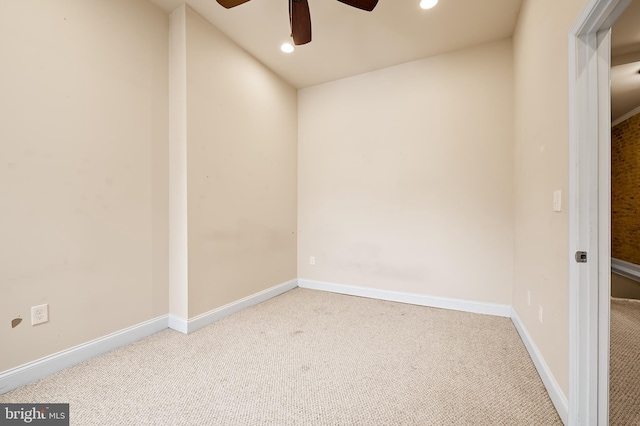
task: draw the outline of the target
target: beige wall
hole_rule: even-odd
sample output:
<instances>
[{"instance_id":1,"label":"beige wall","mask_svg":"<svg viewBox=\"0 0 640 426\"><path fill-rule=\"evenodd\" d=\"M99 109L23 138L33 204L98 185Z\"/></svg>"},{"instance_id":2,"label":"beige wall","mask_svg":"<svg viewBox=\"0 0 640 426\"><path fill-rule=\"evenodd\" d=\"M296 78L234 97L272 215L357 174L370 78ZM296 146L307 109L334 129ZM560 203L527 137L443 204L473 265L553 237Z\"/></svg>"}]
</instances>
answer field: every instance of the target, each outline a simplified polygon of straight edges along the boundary
<instances>
[{"instance_id":1,"label":"beige wall","mask_svg":"<svg viewBox=\"0 0 640 426\"><path fill-rule=\"evenodd\" d=\"M515 263L513 305L543 356L561 389L568 395L569 302L568 297L568 219L567 210L568 166L568 36L570 28L584 4L584 0L571 0L560 2L553 0L524 0L514 38L515 94ZM552 211L553 190L562 190L565 211L558 213ZM543 306L543 324L538 321L538 306ZM527 301L527 291L531 291L531 306Z\"/></svg>"},{"instance_id":2,"label":"beige wall","mask_svg":"<svg viewBox=\"0 0 640 426\"><path fill-rule=\"evenodd\" d=\"M189 318L273 286L296 278L297 154L297 92L188 7L186 12L187 136L188 276Z\"/></svg>"},{"instance_id":3,"label":"beige wall","mask_svg":"<svg viewBox=\"0 0 640 426\"><path fill-rule=\"evenodd\" d=\"M0 2L0 120L0 348L0 372L36 359L167 313L168 298L167 243L168 168L167 163L168 138L167 63L168 15L144 0L22 0ZM50 323L31 327L30 306L44 303L50 305ZM10 328L10 319L19 316L25 320L16 329Z\"/></svg>"},{"instance_id":4,"label":"beige wall","mask_svg":"<svg viewBox=\"0 0 640 426\"><path fill-rule=\"evenodd\" d=\"M506 304L511 305L513 252L513 215L512 160L513 126L512 45L510 39L299 90L299 233L298 274L300 278L429 295ZM310 255L315 257L315 267L309 264Z\"/></svg>"},{"instance_id":5,"label":"beige wall","mask_svg":"<svg viewBox=\"0 0 640 426\"><path fill-rule=\"evenodd\" d=\"M4 244L0 246L0 323L3 349L0 364L0 372L169 312L169 139L168 64L175 67L175 61L169 61L169 16L144 0L119 0L84 2L44 0L0 3L0 52L6 65L0 68L1 157L0 230ZM175 304L189 318L296 277L297 92L187 7L171 37L172 49L181 42L184 55L172 74L172 88L178 81L180 102L171 102L171 114L180 118L187 157L172 152L172 168L183 159L183 181L172 176L171 188L181 188L187 205L176 205L184 220L177 229L188 232L188 275ZM50 304L50 322L36 327L29 326L30 305ZM25 321L13 330L9 321L19 315Z\"/></svg>"}]
</instances>

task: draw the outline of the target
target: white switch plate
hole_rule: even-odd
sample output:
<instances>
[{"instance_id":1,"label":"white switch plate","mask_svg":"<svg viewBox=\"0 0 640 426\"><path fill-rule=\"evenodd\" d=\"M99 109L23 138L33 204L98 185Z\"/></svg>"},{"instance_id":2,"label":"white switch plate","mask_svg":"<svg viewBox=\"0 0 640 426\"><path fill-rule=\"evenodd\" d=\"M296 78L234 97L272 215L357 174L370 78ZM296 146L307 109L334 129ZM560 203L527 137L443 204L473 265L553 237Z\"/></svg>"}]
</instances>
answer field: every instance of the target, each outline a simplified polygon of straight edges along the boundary
<instances>
[{"instance_id":1,"label":"white switch plate","mask_svg":"<svg viewBox=\"0 0 640 426\"><path fill-rule=\"evenodd\" d=\"M314 256L310 256L310 257L309 261L310 265L315 265L315 258Z\"/></svg>"},{"instance_id":2,"label":"white switch plate","mask_svg":"<svg viewBox=\"0 0 640 426\"><path fill-rule=\"evenodd\" d=\"M553 194L553 211L556 212L561 212L562 210L562 197L561 190L555 190Z\"/></svg>"}]
</instances>

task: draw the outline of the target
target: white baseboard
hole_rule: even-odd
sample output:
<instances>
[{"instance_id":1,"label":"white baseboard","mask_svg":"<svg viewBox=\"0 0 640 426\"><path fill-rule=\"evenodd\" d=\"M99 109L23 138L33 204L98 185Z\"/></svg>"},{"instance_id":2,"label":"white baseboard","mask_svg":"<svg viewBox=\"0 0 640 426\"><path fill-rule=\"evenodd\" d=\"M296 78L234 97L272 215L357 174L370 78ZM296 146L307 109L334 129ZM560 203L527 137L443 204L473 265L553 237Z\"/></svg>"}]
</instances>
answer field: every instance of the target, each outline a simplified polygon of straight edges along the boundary
<instances>
[{"instance_id":1,"label":"white baseboard","mask_svg":"<svg viewBox=\"0 0 640 426\"><path fill-rule=\"evenodd\" d=\"M634 116L640 113L640 107L636 107L636 108L632 110L620 117L616 119L611 123L611 127L613 127Z\"/></svg>"},{"instance_id":2,"label":"white baseboard","mask_svg":"<svg viewBox=\"0 0 640 426\"><path fill-rule=\"evenodd\" d=\"M429 296L417 294L385 290L309 280L303 279L298 279L298 287L331 292L343 294L390 301L417 305L475 313L504 317L511 317L511 306L507 305L458 299Z\"/></svg>"},{"instance_id":3,"label":"white baseboard","mask_svg":"<svg viewBox=\"0 0 640 426\"><path fill-rule=\"evenodd\" d=\"M136 341L160 331L168 328L168 317L165 315L82 344L23 365L0 373L0 395L42 378L96 356Z\"/></svg>"},{"instance_id":4,"label":"white baseboard","mask_svg":"<svg viewBox=\"0 0 640 426\"><path fill-rule=\"evenodd\" d=\"M258 304L288 291L298 286L298 282L295 279L267 289L226 305L202 314L187 320L186 319L170 315L169 318L169 327L177 331L187 334L204 327L224 318L247 308Z\"/></svg>"},{"instance_id":5,"label":"white baseboard","mask_svg":"<svg viewBox=\"0 0 640 426\"><path fill-rule=\"evenodd\" d=\"M611 268L612 272L616 273L625 277L636 281L640 281L640 265L638 265L615 258L611 258Z\"/></svg>"},{"instance_id":6,"label":"white baseboard","mask_svg":"<svg viewBox=\"0 0 640 426\"><path fill-rule=\"evenodd\" d=\"M186 334L196 330L239 311L262 302L297 287L297 279L278 285L188 320L171 315L165 315L113 333L108 335L6 371L0 373L0 395L12 390L99 355L149 336L168 327Z\"/></svg>"},{"instance_id":7,"label":"white baseboard","mask_svg":"<svg viewBox=\"0 0 640 426\"><path fill-rule=\"evenodd\" d=\"M169 328L180 332L184 334L188 334L188 320L181 317L176 316L169 314L168 319L168 326Z\"/></svg>"},{"instance_id":8,"label":"white baseboard","mask_svg":"<svg viewBox=\"0 0 640 426\"><path fill-rule=\"evenodd\" d=\"M562 421L566 426L568 419L568 400L560 388L544 359L521 320L513 308L511 311L511 318L537 370L548 393Z\"/></svg>"}]
</instances>

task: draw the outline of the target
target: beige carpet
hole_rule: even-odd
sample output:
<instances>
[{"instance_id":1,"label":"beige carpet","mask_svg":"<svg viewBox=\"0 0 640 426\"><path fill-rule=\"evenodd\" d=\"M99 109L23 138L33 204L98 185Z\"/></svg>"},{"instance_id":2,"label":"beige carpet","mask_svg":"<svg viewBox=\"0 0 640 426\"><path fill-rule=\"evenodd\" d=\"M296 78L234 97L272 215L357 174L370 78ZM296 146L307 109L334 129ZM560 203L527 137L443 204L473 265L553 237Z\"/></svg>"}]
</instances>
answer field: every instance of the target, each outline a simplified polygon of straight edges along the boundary
<instances>
[{"instance_id":1,"label":"beige carpet","mask_svg":"<svg viewBox=\"0 0 640 426\"><path fill-rule=\"evenodd\" d=\"M0 397L0 402L69 402L73 425L476 425L553 425L561 422L513 325L509 319L387 302L302 289L296 289L186 336L168 329L136 343L88 361Z\"/></svg>"},{"instance_id":2,"label":"beige carpet","mask_svg":"<svg viewBox=\"0 0 640 426\"><path fill-rule=\"evenodd\" d=\"M640 425L640 301L613 298L611 305L610 386L610 425Z\"/></svg>"}]
</instances>

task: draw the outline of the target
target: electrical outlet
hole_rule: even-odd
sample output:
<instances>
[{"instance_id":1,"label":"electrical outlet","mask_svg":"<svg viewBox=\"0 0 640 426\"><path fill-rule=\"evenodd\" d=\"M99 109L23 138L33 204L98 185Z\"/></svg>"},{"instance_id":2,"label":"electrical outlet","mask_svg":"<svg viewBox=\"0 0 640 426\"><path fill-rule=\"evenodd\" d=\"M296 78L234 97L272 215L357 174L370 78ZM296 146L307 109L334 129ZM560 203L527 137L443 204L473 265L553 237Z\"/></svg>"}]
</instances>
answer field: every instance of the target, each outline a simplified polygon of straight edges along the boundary
<instances>
[{"instance_id":1,"label":"electrical outlet","mask_svg":"<svg viewBox=\"0 0 640 426\"><path fill-rule=\"evenodd\" d=\"M527 293L527 297L529 307L531 304L531 293L528 289Z\"/></svg>"},{"instance_id":2,"label":"electrical outlet","mask_svg":"<svg viewBox=\"0 0 640 426\"><path fill-rule=\"evenodd\" d=\"M309 260L309 264L311 265L315 265L315 258L314 256L310 256Z\"/></svg>"},{"instance_id":3,"label":"electrical outlet","mask_svg":"<svg viewBox=\"0 0 640 426\"><path fill-rule=\"evenodd\" d=\"M48 322L48 304L39 305L31 307L31 321L32 325L35 325Z\"/></svg>"},{"instance_id":4,"label":"electrical outlet","mask_svg":"<svg viewBox=\"0 0 640 426\"><path fill-rule=\"evenodd\" d=\"M543 307L541 306L539 306L539 321L542 325L543 321Z\"/></svg>"}]
</instances>

